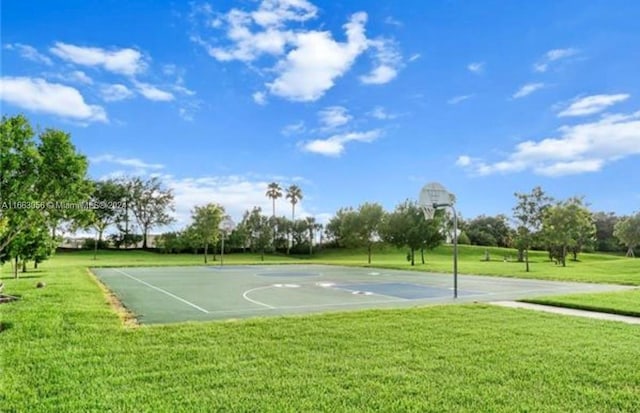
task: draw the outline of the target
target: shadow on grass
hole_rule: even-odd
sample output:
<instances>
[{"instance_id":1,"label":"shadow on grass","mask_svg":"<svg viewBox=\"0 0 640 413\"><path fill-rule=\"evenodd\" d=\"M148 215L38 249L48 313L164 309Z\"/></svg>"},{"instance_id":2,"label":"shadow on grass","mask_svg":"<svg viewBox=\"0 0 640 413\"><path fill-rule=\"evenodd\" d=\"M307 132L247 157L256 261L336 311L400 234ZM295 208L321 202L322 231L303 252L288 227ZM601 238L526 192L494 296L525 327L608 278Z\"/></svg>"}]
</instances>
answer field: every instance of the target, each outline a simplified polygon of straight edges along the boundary
<instances>
[{"instance_id":1,"label":"shadow on grass","mask_svg":"<svg viewBox=\"0 0 640 413\"><path fill-rule=\"evenodd\" d=\"M27 273L27 274L18 276L17 280L26 279L33 279L42 278L42 274L36 274ZM0 276L0 280L13 280L15 279L13 275L10 274L6 275Z\"/></svg>"},{"instance_id":2,"label":"shadow on grass","mask_svg":"<svg viewBox=\"0 0 640 413\"><path fill-rule=\"evenodd\" d=\"M4 321L0 322L0 333L13 327L13 323L11 322Z\"/></svg>"}]
</instances>

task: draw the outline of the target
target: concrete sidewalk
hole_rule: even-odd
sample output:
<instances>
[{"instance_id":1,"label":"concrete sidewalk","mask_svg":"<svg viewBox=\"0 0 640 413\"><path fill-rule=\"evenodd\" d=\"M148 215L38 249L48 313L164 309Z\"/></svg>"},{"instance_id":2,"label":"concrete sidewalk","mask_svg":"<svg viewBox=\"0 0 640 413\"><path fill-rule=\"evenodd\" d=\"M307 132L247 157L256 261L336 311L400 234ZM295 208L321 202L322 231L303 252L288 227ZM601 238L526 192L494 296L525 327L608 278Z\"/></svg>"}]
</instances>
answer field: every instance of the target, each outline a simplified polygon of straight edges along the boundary
<instances>
[{"instance_id":1,"label":"concrete sidewalk","mask_svg":"<svg viewBox=\"0 0 640 413\"><path fill-rule=\"evenodd\" d=\"M574 309L545 305L536 304L512 301L495 301L490 303L490 304L504 307L525 309L552 313L571 316L576 316L611 321L616 321L631 324L635 324L640 325L640 318L628 316L606 313Z\"/></svg>"}]
</instances>

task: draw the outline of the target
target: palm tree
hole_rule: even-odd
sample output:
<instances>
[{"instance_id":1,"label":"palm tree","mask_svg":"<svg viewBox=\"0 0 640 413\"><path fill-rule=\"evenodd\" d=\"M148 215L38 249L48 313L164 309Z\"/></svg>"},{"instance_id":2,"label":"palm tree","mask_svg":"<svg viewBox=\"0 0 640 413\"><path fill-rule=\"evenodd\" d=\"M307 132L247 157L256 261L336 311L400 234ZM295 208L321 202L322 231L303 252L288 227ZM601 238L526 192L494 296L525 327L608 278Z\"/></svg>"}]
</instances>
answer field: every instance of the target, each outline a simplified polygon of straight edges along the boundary
<instances>
[{"instance_id":1,"label":"palm tree","mask_svg":"<svg viewBox=\"0 0 640 413\"><path fill-rule=\"evenodd\" d=\"M295 206L303 197L301 189L296 185L294 184L289 186L286 190L286 199L288 199L292 206L292 222L296 221L295 220ZM289 253L291 248L292 238L290 240L287 253Z\"/></svg>"},{"instance_id":2,"label":"palm tree","mask_svg":"<svg viewBox=\"0 0 640 413\"><path fill-rule=\"evenodd\" d=\"M282 189L278 183L274 182L273 182L268 185L268 189L266 193L266 196L271 199L272 199L273 217L275 220L275 203L276 199L281 198L283 194L282 193Z\"/></svg>"}]
</instances>

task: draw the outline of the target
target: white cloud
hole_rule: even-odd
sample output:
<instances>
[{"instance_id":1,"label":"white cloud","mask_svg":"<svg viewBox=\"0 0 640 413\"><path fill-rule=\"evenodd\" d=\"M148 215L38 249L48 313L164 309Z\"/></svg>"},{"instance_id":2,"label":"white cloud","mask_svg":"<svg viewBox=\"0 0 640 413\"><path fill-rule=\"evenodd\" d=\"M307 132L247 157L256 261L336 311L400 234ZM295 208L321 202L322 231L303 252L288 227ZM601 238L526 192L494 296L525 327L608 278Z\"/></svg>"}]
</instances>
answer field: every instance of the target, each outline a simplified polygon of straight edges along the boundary
<instances>
[{"instance_id":1,"label":"white cloud","mask_svg":"<svg viewBox=\"0 0 640 413\"><path fill-rule=\"evenodd\" d=\"M50 83L41 78L11 77L1 77L0 86L0 98L6 102L27 110L55 115L72 120L88 122L107 122L107 114L101 106L87 104L79 91L72 87L56 83Z\"/></svg>"},{"instance_id":2,"label":"white cloud","mask_svg":"<svg viewBox=\"0 0 640 413\"><path fill-rule=\"evenodd\" d=\"M599 171L607 164L626 157L640 154L640 111L630 114L620 114L605 116L599 120L592 122L569 126L564 126L559 129L560 136L556 138L548 138L537 141L527 141L519 143L505 160L489 163L463 155L458 158L458 165L466 168L475 174L484 175L531 170L536 174L548 176L557 176Z\"/></svg>"},{"instance_id":3,"label":"white cloud","mask_svg":"<svg viewBox=\"0 0 640 413\"><path fill-rule=\"evenodd\" d=\"M365 132L352 132L334 135L326 139L317 139L305 142L301 142L299 146L305 151L327 156L336 157L340 156L345 151L345 145L350 142L362 142L369 143L377 139L381 134L380 130L373 130Z\"/></svg>"},{"instance_id":4,"label":"white cloud","mask_svg":"<svg viewBox=\"0 0 640 413\"><path fill-rule=\"evenodd\" d=\"M253 99L256 104L261 105L265 105L268 103L267 102L266 94L263 92L258 91L260 92L255 92L252 96Z\"/></svg>"},{"instance_id":5,"label":"white cloud","mask_svg":"<svg viewBox=\"0 0 640 413\"><path fill-rule=\"evenodd\" d=\"M295 47L276 66L279 75L267 86L272 94L295 101L313 101L319 99L325 92L333 87L335 79L341 76L348 71L356 59L367 47L367 41L364 31L364 25L367 18L365 13L355 13L344 27L346 32L347 43L336 42L329 32L310 31L296 34L294 42Z\"/></svg>"},{"instance_id":6,"label":"white cloud","mask_svg":"<svg viewBox=\"0 0 640 413\"><path fill-rule=\"evenodd\" d=\"M550 64L553 62L568 58L576 55L580 52L576 49L572 48L568 48L564 49L556 49L550 50L536 63L535 63L533 67L535 72L546 72L548 69Z\"/></svg>"},{"instance_id":7,"label":"white cloud","mask_svg":"<svg viewBox=\"0 0 640 413\"><path fill-rule=\"evenodd\" d=\"M256 177L236 175L226 176L210 176L194 178L179 178L169 175L165 175L160 177L166 185L173 190L176 209L175 214L177 221L174 227L181 228L189 224L191 212L194 206L200 206L209 203L219 203L236 223L240 222L245 211L251 209L255 206L261 207L264 215L272 216L272 201L264 195L268 185L272 180ZM291 206L283 197L276 201L276 215L290 217ZM300 218L311 215L306 208L307 196L303 201L296 205L296 217ZM295 181L287 178L277 180L284 186Z\"/></svg>"},{"instance_id":8,"label":"white cloud","mask_svg":"<svg viewBox=\"0 0 640 413\"><path fill-rule=\"evenodd\" d=\"M110 154L105 154L89 158L90 162L98 164L101 163L109 163L129 167L140 169L149 169L157 170L165 168L163 164L153 163L148 163L143 161L138 158L128 158L120 157Z\"/></svg>"},{"instance_id":9,"label":"white cloud","mask_svg":"<svg viewBox=\"0 0 640 413\"><path fill-rule=\"evenodd\" d=\"M256 24L266 28L283 26L287 22L291 21L298 22L303 22L316 17L318 11L316 6L305 0L263 0L257 11L252 12L251 15Z\"/></svg>"},{"instance_id":10,"label":"white cloud","mask_svg":"<svg viewBox=\"0 0 640 413\"><path fill-rule=\"evenodd\" d=\"M193 7L194 13L206 15L208 29L224 30L226 39L212 44L196 33L190 37L192 41L204 47L211 56L221 62L238 60L256 67L255 61L264 56L275 59L274 66L258 68L271 77L264 85L270 94L292 101L315 101L333 87L337 79L349 71L358 57L368 49L372 50L371 56L375 64L369 74L360 77L362 82L368 84L384 84L396 77L401 63L401 58L394 43L387 39L368 39L364 32L368 14L361 12L353 14L344 26L346 41L336 41L329 30L312 30L305 27L294 29L292 25L306 23L318 15L317 7L305 0L262 0L254 12L232 9L226 14L215 13L211 8ZM260 66L265 61L259 60Z\"/></svg>"},{"instance_id":11,"label":"white cloud","mask_svg":"<svg viewBox=\"0 0 640 413\"><path fill-rule=\"evenodd\" d=\"M4 45L4 48L8 50L15 50L19 53L22 58L38 63L44 64L49 66L53 64L52 60L47 56L41 53L35 48L29 45L18 43Z\"/></svg>"},{"instance_id":12,"label":"white cloud","mask_svg":"<svg viewBox=\"0 0 640 413\"><path fill-rule=\"evenodd\" d=\"M93 84L93 81L85 72L78 70L69 73L68 78L69 80L74 81L78 83L90 85L91 84Z\"/></svg>"},{"instance_id":13,"label":"white cloud","mask_svg":"<svg viewBox=\"0 0 640 413\"><path fill-rule=\"evenodd\" d=\"M470 72L478 74L483 72L484 70L485 63L483 62L472 62L467 65L467 68Z\"/></svg>"},{"instance_id":14,"label":"white cloud","mask_svg":"<svg viewBox=\"0 0 640 413\"><path fill-rule=\"evenodd\" d=\"M288 136L289 136L302 133L305 131L305 125L304 121L298 121L300 122L293 123L285 126L281 131L283 135Z\"/></svg>"},{"instance_id":15,"label":"white cloud","mask_svg":"<svg viewBox=\"0 0 640 413\"><path fill-rule=\"evenodd\" d=\"M585 116L601 112L610 106L626 100L631 96L628 94L613 94L609 95L601 94L599 95L594 95L576 99L565 109L558 113L559 118L560 117Z\"/></svg>"},{"instance_id":16,"label":"white cloud","mask_svg":"<svg viewBox=\"0 0 640 413\"><path fill-rule=\"evenodd\" d=\"M84 47L60 42L56 42L54 46L50 48L50 52L64 60L80 65L95 67L101 67L110 72L131 76L142 72L146 69L147 65L141 53L137 50L129 48L110 50L94 47Z\"/></svg>"},{"instance_id":17,"label":"white cloud","mask_svg":"<svg viewBox=\"0 0 640 413\"><path fill-rule=\"evenodd\" d=\"M383 107L379 106L376 106L370 113L369 111L369 115L376 119L383 120L388 120L396 118L397 116L396 114L392 114L386 111Z\"/></svg>"},{"instance_id":18,"label":"white cloud","mask_svg":"<svg viewBox=\"0 0 640 413\"><path fill-rule=\"evenodd\" d=\"M103 85L100 89L100 93L103 99L108 102L118 101L130 98L134 96L134 93L128 88L124 85L120 84L111 84L109 85Z\"/></svg>"},{"instance_id":19,"label":"white cloud","mask_svg":"<svg viewBox=\"0 0 640 413\"><path fill-rule=\"evenodd\" d=\"M460 155L456 161L456 165L463 167L465 167L471 165L472 161L471 157L470 157L466 155Z\"/></svg>"},{"instance_id":20,"label":"white cloud","mask_svg":"<svg viewBox=\"0 0 640 413\"><path fill-rule=\"evenodd\" d=\"M448 100L447 101L448 104L453 105L460 103L473 97L474 95L470 94L472 95L461 95L453 97Z\"/></svg>"},{"instance_id":21,"label":"white cloud","mask_svg":"<svg viewBox=\"0 0 640 413\"><path fill-rule=\"evenodd\" d=\"M421 58L421 54L419 53L413 53L408 59L409 62L413 62Z\"/></svg>"},{"instance_id":22,"label":"white cloud","mask_svg":"<svg viewBox=\"0 0 640 413\"><path fill-rule=\"evenodd\" d=\"M137 90L141 95L150 100L155 101L171 101L175 98L173 94L169 92L160 89L153 85L146 83L136 81L134 84Z\"/></svg>"},{"instance_id":23,"label":"white cloud","mask_svg":"<svg viewBox=\"0 0 640 413\"><path fill-rule=\"evenodd\" d=\"M402 63L401 56L397 50L397 46L391 41L386 39L369 40L369 46L374 52L373 54L376 65L369 74L360 77L361 82L368 84L385 84L392 80L396 77Z\"/></svg>"},{"instance_id":24,"label":"white cloud","mask_svg":"<svg viewBox=\"0 0 640 413\"><path fill-rule=\"evenodd\" d=\"M384 20L384 23L387 24L399 27L402 27L403 25L404 24L400 21L396 19L391 16L387 16Z\"/></svg>"},{"instance_id":25,"label":"white cloud","mask_svg":"<svg viewBox=\"0 0 640 413\"><path fill-rule=\"evenodd\" d=\"M318 117L323 129L333 129L346 124L353 118L349 115L348 111L345 107L339 106L331 106L325 108L318 112Z\"/></svg>"},{"instance_id":26,"label":"white cloud","mask_svg":"<svg viewBox=\"0 0 640 413\"><path fill-rule=\"evenodd\" d=\"M530 83L524 85L517 91L512 95L512 98L515 99L522 98L531 94L538 90L543 88L545 84L541 83Z\"/></svg>"}]
</instances>

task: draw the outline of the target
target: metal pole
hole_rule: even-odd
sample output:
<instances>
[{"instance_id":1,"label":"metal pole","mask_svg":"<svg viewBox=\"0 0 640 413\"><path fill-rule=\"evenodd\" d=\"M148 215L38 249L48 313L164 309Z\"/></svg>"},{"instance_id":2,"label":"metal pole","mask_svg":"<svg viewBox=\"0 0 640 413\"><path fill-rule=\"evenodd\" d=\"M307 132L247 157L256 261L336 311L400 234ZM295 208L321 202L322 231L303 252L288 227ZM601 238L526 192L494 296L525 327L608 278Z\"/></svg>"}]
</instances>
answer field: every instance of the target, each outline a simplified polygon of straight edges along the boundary
<instances>
[{"instance_id":1,"label":"metal pole","mask_svg":"<svg viewBox=\"0 0 640 413\"><path fill-rule=\"evenodd\" d=\"M453 249L453 258L454 280L454 298L457 298L458 294L457 280L458 270L458 233L457 212L454 206L450 205L451 209L453 210L454 216L454 226Z\"/></svg>"},{"instance_id":2,"label":"metal pole","mask_svg":"<svg viewBox=\"0 0 640 413\"><path fill-rule=\"evenodd\" d=\"M221 268L223 266L224 248L224 243L225 235L223 230L222 234L221 251L221 257L220 264Z\"/></svg>"}]
</instances>

